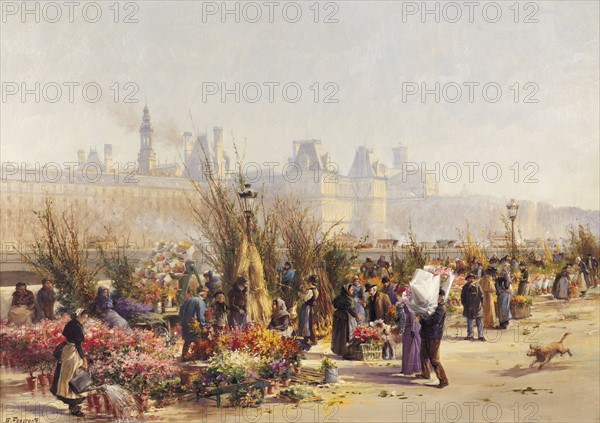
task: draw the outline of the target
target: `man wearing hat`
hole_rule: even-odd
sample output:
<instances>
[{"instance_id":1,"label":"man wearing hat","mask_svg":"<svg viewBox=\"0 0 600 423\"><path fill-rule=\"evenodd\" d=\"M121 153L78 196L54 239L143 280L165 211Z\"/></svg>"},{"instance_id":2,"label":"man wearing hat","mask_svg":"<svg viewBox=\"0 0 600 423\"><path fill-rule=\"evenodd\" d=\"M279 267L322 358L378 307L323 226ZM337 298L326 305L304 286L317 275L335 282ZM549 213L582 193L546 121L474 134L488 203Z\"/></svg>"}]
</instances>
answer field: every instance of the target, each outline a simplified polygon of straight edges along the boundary
<instances>
[{"instance_id":1,"label":"man wearing hat","mask_svg":"<svg viewBox=\"0 0 600 423\"><path fill-rule=\"evenodd\" d=\"M528 281L529 275L527 267L525 262L521 261L519 266L521 275L520 277L517 295L527 295L528 291Z\"/></svg>"},{"instance_id":2,"label":"man wearing hat","mask_svg":"<svg viewBox=\"0 0 600 423\"><path fill-rule=\"evenodd\" d=\"M245 326L247 322L248 285L249 285L246 279L242 276L238 276L235 283L231 288L228 294L230 311L229 316L229 324L232 328Z\"/></svg>"},{"instance_id":3,"label":"man wearing hat","mask_svg":"<svg viewBox=\"0 0 600 423\"><path fill-rule=\"evenodd\" d=\"M422 368L421 373L416 375L417 378L429 380L432 366L439 381L437 388L443 388L449 385L449 383L443 367L440 361L440 345L443 334L446 312L444 301L445 294L444 290L440 289L438 295L438 304L434 313L428 316L421 316L420 319L421 326L420 333L422 341L420 353L421 363Z\"/></svg>"},{"instance_id":4,"label":"man wearing hat","mask_svg":"<svg viewBox=\"0 0 600 423\"><path fill-rule=\"evenodd\" d=\"M207 287L201 286L199 296L195 296L189 290L186 296L187 298L182 305L179 312L179 318L182 330L182 337L184 341L182 352L182 361L189 361L188 350L192 342L196 341L197 335L191 331L190 325L194 319L198 321L203 328L206 324L205 319L206 305L204 301L208 292Z\"/></svg>"},{"instance_id":5,"label":"man wearing hat","mask_svg":"<svg viewBox=\"0 0 600 423\"><path fill-rule=\"evenodd\" d=\"M479 341L486 341L483 331L483 322L482 317L483 313L483 292L481 287L475 280L475 274L469 273L466 278L466 282L461 291L461 302L463 306L463 316L465 316L467 320L467 336L464 340L474 340L473 322L476 321Z\"/></svg>"},{"instance_id":6,"label":"man wearing hat","mask_svg":"<svg viewBox=\"0 0 600 423\"><path fill-rule=\"evenodd\" d=\"M395 286L391 283L390 278L387 276L383 276L382 279L383 288L383 292L388 295L392 305L395 305L397 301L397 297L394 291Z\"/></svg>"},{"instance_id":7,"label":"man wearing hat","mask_svg":"<svg viewBox=\"0 0 600 423\"><path fill-rule=\"evenodd\" d=\"M392 305L391 301L389 297L386 293L378 291L377 286L369 282L365 284L365 291L369 294L368 303L369 322L373 322L380 319L385 321L388 309ZM387 324L391 322L386 321Z\"/></svg>"}]
</instances>

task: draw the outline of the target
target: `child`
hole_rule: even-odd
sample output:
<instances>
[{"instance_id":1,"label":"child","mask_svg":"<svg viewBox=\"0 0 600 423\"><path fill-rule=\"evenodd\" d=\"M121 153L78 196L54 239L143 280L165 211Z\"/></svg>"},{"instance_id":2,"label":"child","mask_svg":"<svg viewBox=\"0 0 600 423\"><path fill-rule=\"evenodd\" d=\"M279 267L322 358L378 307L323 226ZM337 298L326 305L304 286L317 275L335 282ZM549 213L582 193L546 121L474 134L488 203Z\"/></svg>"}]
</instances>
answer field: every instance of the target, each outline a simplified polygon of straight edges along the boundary
<instances>
[{"instance_id":1,"label":"child","mask_svg":"<svg viewBox=\"0 0 600 423\"><path fill-rule=\"evenodd\" d=\"M53 288L53 283L47 278L42 279L42 288L38 291L37 296L37 300L40 310L40 318L45 318L49 320L54 320L54 306L56 294Z\"/></svg>"}]
</instances>

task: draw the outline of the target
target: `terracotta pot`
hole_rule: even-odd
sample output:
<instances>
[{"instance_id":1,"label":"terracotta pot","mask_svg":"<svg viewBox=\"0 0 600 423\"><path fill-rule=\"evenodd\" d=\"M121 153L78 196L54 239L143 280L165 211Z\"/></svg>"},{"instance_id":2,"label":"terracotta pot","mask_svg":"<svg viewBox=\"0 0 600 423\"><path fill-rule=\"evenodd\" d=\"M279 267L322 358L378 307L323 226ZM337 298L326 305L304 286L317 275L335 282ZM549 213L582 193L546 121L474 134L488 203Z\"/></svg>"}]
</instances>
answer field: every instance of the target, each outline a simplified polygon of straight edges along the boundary
<instances>
[{"instance_id":1,"label":"terracotta pot","mask_svg":"<svg viewBox=\"0 0 600 423\"><path fill-rule=\"evenodd\" d=\"M279 388L280 384L280 381L277 379L276 379L271 382L273 387L275 388Z\"/></svg>"},{"instance_id":2,"label":"terracotta pot","mask_svg":"<svg viewBox=\"0 0 600 423\"><path fill-rule=\"evenodd\" d=\"M299 365L297 365L293 364L292 367L294 374L298 375L299 373L300 375L300 370L301 370Z\"/></svg>"},{"instance_id":3,"label":"terracotta pot","mask_svg":"<svg viewBox=\"0 0 600 423\"><path fill-rule=\"evenodd\" d=\"M49 384L49 382L46 374L40 374L37 376L39 383L39 385L42 386L48 386Z\"/></svg>"},{"instance_id":4,"label":"terracotta pot","mask_svg":"<svg viewBox=\"0 0 600 423\"><path fill-rule=\"evenodd\" d=\"M290 379L288 378L282 378L281 381L281 386L284 387L289 387L290 385Z\"/></svg>"},{"instance_id":5,"label":"terracotta pot","mask_svg":"<svg viewBox=\"0 0 600 423\"><path fill-rule=\"evenodd\" d=\"M37 389L38 379L35 377L28 377L27 380L27 385L29 390L33 391Z\"/></svg>"},{"instance_id":6,"label":"terracotta pot","mask_svg":"<svg viewBox=\"0 0 600 423\"><path fill-rule=\"evenodd\" d=\"M49 373L45 376L47 376L48 381L50 385L52 385L54 377L54 374L53 373Z\"/></svg>"},{"instance_id":7,"label":"terracotta pot","mask_svg":"<svg viewBox=\"0 0 600 423\"><path fill-rule=\"evenodd\" d=\"M113 409L111 405L109 396L105 393L102 393L102 397L104 405L104 410L107 415L112 415L113 413Z\"/></svg>"},{"instance_id":8,"label":"terracotta pot","mask_svg":"<svg viewBox=\"0 0 600 423\"><path fill-rule=\"evenodd\" d=\"M101 399L99 394L91 394L94 404L96 407L100 407L101 405Z\"/></svg>"},{"instance_id":9,"label":"terracotta pot","mask_svg":"<svg viewBox=\"0 0 600 423\"><path fill-rule=\"evenodd\" d=\"M272 385L270 385L266 387L266 392L267 390L266 394L269 395L273 395L274 386Z\"/></svg>"}]
</instances>

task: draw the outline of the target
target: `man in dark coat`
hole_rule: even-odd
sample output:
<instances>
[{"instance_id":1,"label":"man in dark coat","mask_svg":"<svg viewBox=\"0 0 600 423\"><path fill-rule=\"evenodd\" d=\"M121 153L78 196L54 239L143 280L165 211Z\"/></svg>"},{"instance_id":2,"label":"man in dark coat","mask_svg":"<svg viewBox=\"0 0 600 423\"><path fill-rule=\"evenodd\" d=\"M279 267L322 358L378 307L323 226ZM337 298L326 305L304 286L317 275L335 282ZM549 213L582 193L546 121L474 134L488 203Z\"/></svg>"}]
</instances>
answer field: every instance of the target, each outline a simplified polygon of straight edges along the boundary
<instances>
[{"instance_id":1,"label":"man in dark coat","mask_svg":"<svg viewBox=\"0 0 600 423\"><path fill-rule=\"evenodd\" d=\"M473 323L476 322L479 341L486 341L483 330L483 321L482 316L483 306L483 292L479 284L475 280L475 275L471 273L466 276L466 282L461 291L461 302L463 306L463 316L467 318L467 336L464 340L474 340L474 334Z\"/></svg>"},{"instance_id":2,"label":"man in dark coat","mask_svg":"<svg viewBox=\"0 0 600 423\"><path fill-rule=\"evenodd\" d=\"M389 309L392 304L390 298L386 293L378 291L377 287L371 283L365 283L365 289L369 296L367 305L369 316L368 315L369 322L373 322L380 319L385 321L385 323L391 323L388 321L386 321L386 316Z\"/></svg>"},{"instance_id":3,"label":"man in dark coat","mask_svg":"<svg viewBox=\"0 0 600 423\"><path fill-rule=\"evenodd\" d=\"M420 354L422 369L421 373L416 375L417 378L426 379L430 379L431 366L433 368L439 380L438 388L443 388L449 385L449 383L443 367L440 361L440 346L443 333L446 314L444 303L445 292L440 289L438 296L438 306L432 315L428 316L421 316L420 319L421 326L420 333L422 341Z\"/></svg>"},{"instance_id":4,"label":"man in dark coat","mask_svg":"<svg viewBox=\"0 0 600 423\"><path fill-rule=\"evenodd\" d=\"M243 276L238 276L236 282L229 292L229 305L230 309L229 320L229 326L233 327L240 326L245 326L247 322L247 305L248 283Z\"/></svg>"},{"instance_id":5,"label":"man in dark coat","mask_svg":"<svg viewBox=\"0 0 600 423\"><path fill-rule=\"evenodd\" d=\"M521 274L518 288L517 295L523 295L521 296L527 295L528 291L528 281L529 275L527 267L525 262L522 261L520 264L520 270Z\"/></svg>"}]
</instances>

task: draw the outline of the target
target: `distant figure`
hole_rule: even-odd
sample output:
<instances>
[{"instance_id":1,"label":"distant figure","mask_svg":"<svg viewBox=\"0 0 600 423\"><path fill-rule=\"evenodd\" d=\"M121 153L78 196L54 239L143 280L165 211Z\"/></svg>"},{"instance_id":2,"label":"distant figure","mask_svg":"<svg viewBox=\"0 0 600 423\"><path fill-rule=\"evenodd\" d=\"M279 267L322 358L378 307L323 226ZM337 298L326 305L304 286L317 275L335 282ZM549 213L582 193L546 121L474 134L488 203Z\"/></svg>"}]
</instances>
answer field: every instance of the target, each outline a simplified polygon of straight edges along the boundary
<instances>
[{"instance_id":1,"label":"distant figure","mask_svg":"<svg viewBox=\"0 0 600 423\"><path fill-rule=\"evenodd\" d=\"M402 336L402 368L401 372L405 375L411 375L416 372L420 371L422 366L420 357L421 343L421 339L420 332L421 326L416 317L406 305L406 296L403 296L402 300L401 300L403 312L405 317L405 324Z\"/></svg>"},{"instance_id":2,"label":"distant figure","mask_svg":"<svg viewBox=\"0 0 600 423\"><path fill-rule=\"evenodd\" d=\"M182 331L182 338L184 341L182 352L182 361L188 361L188 352L190 345L198 339L198 334L191 330L190 325L194 319L198 321L202 329L206 326L205 316L206 310L206 304L204 300L208 292L207 287L201 287L198 296L193 295L192 293L188 291L187 298L180 308L179 315L179 319Z\"/></svg>"},{"instance_id":3,"label":"distant figure","mask_svg":"<svg viewBox=\"0 0 600 423\"><path fill-rule=\"evenodd\" d=\"M476 322L479 341L485 341L482 317L483 313L483 293L482 289L475 280L475 275L471 273L467 275L466 282L461 291L461 303L463 306L463 315L467 320L467 336L465 340L474 340L474 332L473 323Z\"/></svg>"},{"instance_id":4,"label":"distant figure","mask_svg":"<svg viewBox=\"0 0 600 423\"><path fill-rule=\"evenodd\" d=\"M306 342L310 341L314 346L316 343L316 336L314 330L314 312L313 307L319 295L319 292L317 288L318 280L318 276L312 274L307 281L309 287L305 287L298 293L299 298L302 302L298 314L298 336L303 336Z\"/></svg>"},{"instance_id":5,"label":"distant figure","mask_svg":"<svg viewBox=\"0 0 600 423\"><path fill-rule=\"evenodd\" d=\"M578 274L578 281L580 289L580 297L585 297L588 289L592 286L592 284L590 276L590 272L585 262L579 257L576 258L576 263L578 266L579 273Z\"/></svg>"},{"instance_id":6,"label":"distant figure","mask_svg":"<svg viewBox=\"0 0 600 423\"><path fill-rule=\"evenodd\" d=\"M395 285L392 284L388 276L384 276L382 279L383 288L382 291L383 292L387 294L390 300L392 305L395 305L397 301L397 297L395 291Z\"/></svg>"},{"instance_id":7,"label":"distant figure","mask_svg":"<svg viewBox=\"0 0 600 423\"><path fill-rule=\"evenodd\" d=\"M277 333L282 336L287 337L291 337L293 330L290 324L290 316L287 310L287 307L283 299L278 298L273 301L272 306L272 311L271 320L267 328Z\"/></svg>"},{"instance_id":8,"label":"distant figure","mask_svg":"<svg viewBox=\"0 0 600 423\"><path fill-rule=\"evenodd\" d=\"M238 276L234 285L229 292L229 306L230 310L229 315L229 326L233 327L242 327L246 325L247 321L248 283L243 276Z\"/></svg>"},{"instance_id":9,"label":"distant figure","mask_svg":"<svg viewBox=\"0 0 600 423\"><path fill-rule=\"evenodd\" d=\"M484 275L480 280L480 284L483 294L483 324L485 328L490 329L496 327L496 304L493 299L493 295L495 294L495 285L494 280L496 273L496 268L491 267L486 270Z\"/></svg>"},{"instance_id":10,"label":"distant figure","mask_svg":"<svg viewBox=\"0 0 600 423\"><path fill-rule=\"evenodd\" d=\"M519 282L518 290L517 295L521 295L524 296L528 294L529 288L529 275L527 267L525 262L522 261L520 264L520 268L521 276Z\"/></svg>"},{"instance_id":11,"label":"distant figure","mask_svg":"<svg viewBox=\"0 0 600 423\"><path fill-rule=\"evenodd\" d=\"M208 288L208 293L207 298L211 298L206 304L212 303L213 299L214 299L217 292L222 291L222 282L220 277L214 274L212 270L209 270L203 273L204 281L205 286Z\"/></svg>"},{"instance_id":12,"label":"distant figure","mask_svg":"<svg viewBox=\"0 0 600 423\"><path fill-rule=\"evenodd\" d=\"M490 265L495 265L499 264L499 259L497 253L493 253L493 254L489 259L488 261Z\"/></svg>"},{"instance_id":13,"label":"distant figure","mask_svg":"<svg viewBox=\"0 0 600 423\"><path fill-rule=\"evenodd\" d=\"M364 280L368 280L374 278L376 275L377 264L373 261L371 257L367 257L365 262L361 265L360 270L363 274L363 278Z\"/></svg>"},{"instance_id":14,"label":"distant figure","mask_svg":"<svg viewBox=\"0 0 600 423\"><path fill-rule=\"evenodd\" d=\"M286 261L283 266L284 267L276 269L281 273L281 284L288 289L291 288L293 280L295 276L295 271L292 267L291 263L288 261Z\"/></svg>"},{"instance_id":15,"label":"distant figure","mask_svg":"<svg viewBox=\"0 0 600 423\"><path fill-rule=\"evenodd\" d=\"M229 307L225 303L225 294L221 291L217 291L214 296L214 300L212 304L212 310L214 311L213 326L214 330L217 335L224 332L226 330L228 323L228 319Z\"/></svg>"},{"instance_id":16,"label":"distant figure","mask_svg":"<svg viewBox=\"0 0 600 423\"><path fill-rule=\"evenodd\" d=\"M495 285L497 297L498 309L499 329L506 329L509 323L509 321L512 317L510 311L510 295L509 291L510 285L510 280L505 272L501 272L496 279Z\"/></svg>"},{"instance_id":17,"label":"distant figure","mask_svg":"<svg viewBox=\"0 0 600 423\"><path fill-rule=\"evenodd\" d=\"M357 314L354 306L353 295L354 286L350 283L342 287L338 296L333 299L332 303L335 310L333 316L333 323L331 343L331 350L336 354L348 358L352 358L352 353L348 344L353 335L353 331L357 324L357 320L362 320L362 317Z\"/></svg>"},{"instance_id":18,"label":"distant figure","mask_svg":"<svg viewBox=\"0 0 600 423\"><path fill-rule=\"evenodd\" d=\"M128 322L115 311L113 309L113 301L110 295L109 287L104 286L99 286L96 298L93 304L93 307L95 311L110 328L114 327L129 328Z\"/></svg>"},{"instance_id":19,"label":"distant figure","mask_svg":"<svg viewBox=\"0 0 600 423\"><path fill-rule=\"evenodd\" d=\"M390 268L390 264L386 259L384 255L381 255L376 264L379 270L379 276L382 277L388 277L388 279L391 275Z\"/></svg>"},{"instance_id":20,"label":"distant figure","mask_svg":"<svg viewBox=\"0 0 600 423\"><path fill-rule=\"evenodd\" d=\"M364 287L360 283L360 279L358 276L354 276L352 280L353 292L353 297L355 309L357 315L363 318L359 320L366 321L366 313L364 307L366 304L366 300L365 291Z\"/></svg>"},{"instance_id":21,"label":"distant figure","mask_svg":"<svg viewBox=\"0 0 600 423\"><path fill-rule=\"evenodd\" d=\"M565 265L560 272L556 277L552 287L552 294L555 299L562 299L569 300L569 294L568 290L569 286L569 278L568 265Z\"/></svg>"},{"instance_id":22,"label":"distant figure","mask_svg":"<svg viewBox=\"0 0 600 423\"><path fill-rule=\"evenodd\" d=\"M586 266L587 266L590 272L590 276L593 286L591 287L596 288L598 285L598 272L599 264L598 260L589 253L587 256L586 262Z\"/></svg>"},{"instance_id":23,"label":"distant figure","mask_svg":"<svg viewBox=\"0 0 600 423\"><path fill-rule=\"evenodd\" d=\"M27 289L27 285L23 282L18 282L15 287L15 292L13 292L12 297L11 308L8 314L8 322L19 325L32 325L35 315L35 299L33 293Z\"/></svg>"},{"instance_id":24,"label":"distant figure","mask_svg":"<svg viewBox=\"0 0 600 423\"><path fill-rule=\"evenodd\" d=\"M38 291L37 296L37 302L39 310L39 320L44 318L50 320L54 320L54 308L56 296L56 292L53 288L53 283L47 278L42 279L42 288Z\"/></svg>"},{"instance_id":25,"label":"distant figure","mask_svg":"<svg viewBox=\"0 0 600 423\"><path fill-rule=\"evenodd\" d=\"M197 289L202 282L199 276L193 260L186 260L185 267L184 276L179 279L179 289L176 296L178 305L181 305L186 300L186 296L189 291L195 293ZM192 276L195 276L196 280L196 286L192 286Z\"/></svg>"}]
</instances>

